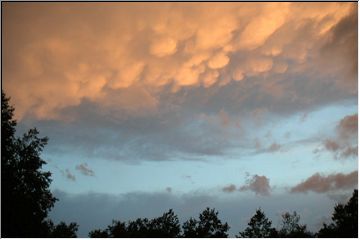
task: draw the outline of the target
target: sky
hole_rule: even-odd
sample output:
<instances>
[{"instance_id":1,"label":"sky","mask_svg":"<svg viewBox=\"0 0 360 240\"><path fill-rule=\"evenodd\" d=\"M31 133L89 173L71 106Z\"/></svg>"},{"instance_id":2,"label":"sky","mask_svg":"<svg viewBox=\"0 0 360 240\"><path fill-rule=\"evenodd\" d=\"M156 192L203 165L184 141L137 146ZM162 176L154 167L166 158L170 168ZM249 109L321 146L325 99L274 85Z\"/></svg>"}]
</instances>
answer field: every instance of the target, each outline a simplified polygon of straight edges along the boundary
<instances>
[{"instance_id":1,"label":"sky","mask_svg":"<svg viewBox=\"0 0 360 240\"><path fill-rule=\"evenodd\" d=\"M107 227L113 219L127 220L139 217L155 217L172 208L182 221L195 217L207 206L217 208L221 219L231 224L230 237L244 229L257 208L261 207L277 227L280 223L280 215L286 211L297 211L310 230L317 231L324 222L329 222L335 202L346 202L358 184L358 24L358 8L355 2L279 3L135 3L13 3L2 3L2 87L14 106L19 135L32 127L37 127L42 136L49 136L49 142L42 155L48 164L43 169L52 172L51 190L59 200L49 215L55 221L76 221L80 225L79 236L86 237L90 229Z\"/></svg>"}]
</instances>

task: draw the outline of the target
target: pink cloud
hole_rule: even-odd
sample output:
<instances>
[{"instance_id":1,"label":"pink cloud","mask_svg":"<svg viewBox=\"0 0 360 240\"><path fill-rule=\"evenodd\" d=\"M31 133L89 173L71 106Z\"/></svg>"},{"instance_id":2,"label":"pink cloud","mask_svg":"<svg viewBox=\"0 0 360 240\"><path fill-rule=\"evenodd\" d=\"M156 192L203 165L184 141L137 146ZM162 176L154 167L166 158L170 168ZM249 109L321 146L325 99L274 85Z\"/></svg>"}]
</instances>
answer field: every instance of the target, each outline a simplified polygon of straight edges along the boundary
<instances>
[{"instance_id":1,"label":"pink cloud","mask_svg":"<svg viewBox=\"0 0 360 240\"><path fill-rule=\"evenodd\" d=\"M317 173L313 175L304 181L289 190L294 193L297 192L307 192L311 191L319 193L331 192L332 191L347 189L357 188L358 176L358 171L355 171L348 174L344 174L340 173L336 174L331 174L326 176L320 175L322 174Z\"/></svg>"}]
</instances>

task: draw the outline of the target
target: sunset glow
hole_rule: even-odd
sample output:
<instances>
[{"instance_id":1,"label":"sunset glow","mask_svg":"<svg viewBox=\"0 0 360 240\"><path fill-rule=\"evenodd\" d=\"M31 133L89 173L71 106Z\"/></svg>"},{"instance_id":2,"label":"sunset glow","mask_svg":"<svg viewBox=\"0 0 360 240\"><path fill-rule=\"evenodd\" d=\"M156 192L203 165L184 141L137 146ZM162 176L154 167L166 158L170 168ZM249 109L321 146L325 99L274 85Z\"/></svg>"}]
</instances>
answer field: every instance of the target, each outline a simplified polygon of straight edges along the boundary
<instances>
[{"instance_id":1,"label":"sunset glow","mask_svg":"<svg viewBox=\"0 0 360 240\"><path fill-rule=\"evenodd\" d=\"M114 219L128 220L138 217L155 217L172 207L181 221L197 215L200 210L208 206L218 209L223 219L231 225L230 236L243 229L256 209L261 205L276 226L278 217L285 211L297 211L310 230L317 231L323 222L329 221L334 203L347 201L358 184L358 55L358 5L352 2L234 3L135 3L2 3L2 87L14 108L20 134L30 127L38 128L41 135L50 137L42 157L48 162L46 169L52 172L51 189L59 200L49 216L56 222L61 220L74 221L80 223L79 236L86 237L89 231L95 228L103 228Z\"/></svg>"}]
</instances>

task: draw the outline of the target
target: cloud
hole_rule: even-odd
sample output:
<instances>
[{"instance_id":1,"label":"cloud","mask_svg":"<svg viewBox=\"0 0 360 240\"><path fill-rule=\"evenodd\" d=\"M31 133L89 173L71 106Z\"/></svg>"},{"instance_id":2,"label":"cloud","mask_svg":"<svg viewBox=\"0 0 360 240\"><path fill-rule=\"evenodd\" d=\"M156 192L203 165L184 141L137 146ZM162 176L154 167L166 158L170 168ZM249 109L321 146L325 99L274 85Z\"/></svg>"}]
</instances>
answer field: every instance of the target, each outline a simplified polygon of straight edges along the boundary
<instances>
[{"instance_id":1,"label":"cloud","mask_svg":"<svg viewBox=\"0 0 360 240\"><path fill-rule=\"evenodd\" d=\"M50 6L39 3L35 5L9 3L4 5L5 30L4 49L4 87L16 103L18 119L30 115L40 119L58 119L62 117L57 113L60 109L79 105L83 99L89 99L102 104L108 100L108 89L126 89L133 86L142 85L154 99L170 85L174 91L189 87L212 86L224 86L240 80L248 80L252 77L267 77L260 85L267 86L267 92L279 94L280 86L269 87L271 76L276 77L280 73L285 74L287 79L293 78L290 74L309 73L310 82L301 82L310 87L317 84L317 74L324 80L331 75L336 79L348 71L347 63L354 65L354 50L357 46L353 32L357 12L356 3L311 3L305 6L301 3L263 3L259 4L237 3L226 4L218 3L169 3L164 8L153 2L150 12L139 5L128 3L115 3L101 7L105 10L95 7L64 4ZM30 92L26 90L33 85L38 86ZM127 104L115 103L122 107ZM319 69L319 64L327 70ZM302 92L296 92L299 98ZM31 28L32 32L24 30ZM20 50L17 46L23 46Z\"/></svg>"},{"instance_id":2,"label":"cloud","mask_svg":"<svg viewBox=\"0 0 360 240\"><path fill-rule=\"evenodd\" d=\"M176 51L176 47L177 45L175 40L171 38L165 38L157 40L150 46L150 53L158 57L162 57L174 54Z\"/></svg>"},{"instance_id":3,"label":"cloud","mask_svg":"<svg viewBox=\"0 0 360 240\"><path fill-rule=\"evenodd\" d=\"M281 146L281 145L278 144L274 142L275 143L273 143L269 146L268 151L273 152L280 150Z\"/></svg>"},{"instance_id":4,"label":"cloud","mask_svg":"<svg viewBox=\"0 0 360 240\"><path fill-rule=\"evenodd\" d=\"M81 164L76 166L76 170L77 170L81 173L86 176L95 176L95 174L93 170L89 168L89 166L85 163Z\"/></svg>"},{"instance_id":5,"label":"cloud","mask_svg":"<svg viewBox=\"0 0 360 240\"><path fill-rule=\"evenodd\" d=\"M270 195L271 190L270 183L269 185L270 180L265 176L253 175L254 176L250 179L249 179L247 184L240 187L239 191L249 191L247 190L253 191L257 195L266 196Z\"/></svg>"},{"instance_id":6,"label":"cloud","mask_svg":"<svg viewBox=\"0 0 360 240\"><path fill-rule=\"evenodd\" d=\"M267 148L263 147L264 144L261 142L260 142L258 138L254 138L256 139L254 140L256 153L271 153L279 151L283 148L283 145L276 143L275 141L271 143ZM270 140L272 138L270 130L264 137L264 139Z\"/></svg>"},{"instance_id":7,"label":"cloud","mask_svg":"<svg viewBox=\"0 0 360 240\"><path fill-rule=\"evenodd\" d=\"M236 191L236 186L234 184L230 184L230 185L223 187L222 190L223 192L230 193Z\"/></svg>"},{"instance_id":8,"label":"cloud","mask_svg":"<svg viewBox=\"0 0 360 240\"><path fill-rule=\"evenodd\" d=\"M254 49L262 45L267 39L271 35L285 22L289 9L290 4L264 4L262 8L259 13L258 17L252 18L250 22L241 33L238 47L242 49Z\"/></svg>"},{"instance_id":9,"label":"cloud","mask_svg":"<svg viewBox=\"0 0 360 240\"><path fill-rule=\"evenodd\" d=\"M341 153L341 156L345 158L353 156L354 157L358 156L358 147L356 146L354 147L348 147L344 149Z\"/></svg>"},{"instance_id":10,"label":"cloud","mask_svg":"<svg viewBox=\"0 0 360 240\"><path fill-rule=\"evenodd\" d=\"M171 193L172 192L172 188L171 187L167 187L165 190L167 191L165 192Z\"/></svg>"},{"instance_id":11,"label":"cloud","mask_svg":"<svg viewBox=\"0 0 360 240\"><path fill-rule=\"evenodd\" d=\"M358 114L354 114L352 115L346 116L342 119L340 121L337 127L339 134L342 138L349 138L353 136L356 136L358 131Z\"/></svg>"},{"instance_id":12,"label":"cloud","mask_svg":"<svg viewBox=\"0 0 360 240\"><path fill-rule=\"evenodd\" d=\"M337 151L340 147L338 143L332 140L328 140L330 139L326 140L324 144L326 149L327 149L331 151Z\"/></svg>"},{"instance_id":13,"label":"cloud","mask_svg":"<svg viewBox=\"0 0 360 240\"><path fill-rule=\"evenodd\" d=\"M71 174L71 172L67 169L65 170L66 178L68 178L70 180L75 181L76 180L75 175Z\"/></svg>"},{"instance_id":14,"label":"cloud","mask_svg":"<svg viewBox=\"0 0 360 240\"><path fill-rule=\"evenodd\" d=\"M358 154L357 140L358 128L358 114L354 114L352 115L346 116L342 119L341 119L336 127L336 133L335 139L326 139L323 144L326 150L333 152L335 159L342 159L350 157L356 157Z\"/></svg>"},{"instance_id":15,"label":"cloud","mask_svg":"<svg viewBox=\"0 0 360 240\"><path fill-rule=\"evenodd\" d=\"M217 69L222 68L228 64L229 62L229 58L223 53L219 53L209 59L208 66L212 69Z\"/></svg>"},{"instance_id":16,"label":"cloud","mask_svg":"<svg viewBox=\"0 0 360 240\"><path fill-rule=\"evenodd\" d=\"M72 181L76 181L76 179L75 175L72 174L69 169L65 169L65 171L60 169L57 167L56 168L60 170L62 175L68 179L68 180Z\"/></svg>"},{"instance_id":17,"label":"cloud","mask_svg":"<svg viewBox=\"0 0 360 240\"><path fill-rule=\"evenodd\" d=\"M134 3L114 3L104 6L89 4L85 7L65 3L52 6L40 3L34 5L6 3L4 7L4 33L3 86L15 106L15 113L21 124L39 126L51 140L48 147L53 151L62 152L75 149L85 155L125 161L154 160L170 160L176 158L196 159L204 160L205 156L218 156L247 145L247 135L272 121L268 118L287 117L351 99L354 103L357 99L357 76L349 64L356 62L357 42L354 29L357 29L357 8L355 3L310 3L306 5L299 3L263 3L259 4L237 3L169 3L164 7L152 2L151 12ZM217 123L198 119L199 115L209 116L209 119L222 118ZM246 123L252 121L258 123L257 129L247 128ZM343 156L350 156L355 152L349 147ZM96 137L88 134L96 128Z\"/></svg>"},{"instance_id":18,"label":"cloud","mask_svg":"<svg viewBox=\"0 0 360 240\"><path fill-rule=\"evenodd\" d=\"M300 192L308 193L306 192L312 191L318 193L332 192L339 190L346 190L350 189L357 188L358 178L358 171L354 171L348 174L339 173L335 174L331 174L326 176L317 173L313 175L301 183L300 183L289 190L293 193Z\"/></svg>"},{"instance_id":19,"label":"cloud","mask_svg":"<svg viewBox=\"0 0 360 240\"><path fill-rule=\"evenodd\" d=\"M330 216L333 210L334 202L325 195L313 194L304 194L300 195L290 194L275 194L266 198L261 198L253 196L237 196L235 195L230 198L219 197L218 193L214 195L207 193L169 194L165 192L156 193L143 193L135 192L117 195L113 194L87 193L81 194L71 194L57 190L53 194L60 200L55 205L54 209L50 212L49 217L56 223L63 220L67 222L76 221L79 225L79 237L86 237L90 230L98 228L104 229L110 224L112 219L125 221L143 217L151 218L159 216L171 208L179 217L180 224L192 217L196 217L201 211L207 207L213 207L217 210L222 221L228 222L231 227L229 236L233 236L246 227L248 222L248 216L252 216L260 205L271 220L275 223L280 217L279 212L290 211L296 211L300 214L302 219L312 231L318 231L316 225L321 218L326 216ZM346 195L351 196L351 191Z\"/></svg>"}]
</instances>

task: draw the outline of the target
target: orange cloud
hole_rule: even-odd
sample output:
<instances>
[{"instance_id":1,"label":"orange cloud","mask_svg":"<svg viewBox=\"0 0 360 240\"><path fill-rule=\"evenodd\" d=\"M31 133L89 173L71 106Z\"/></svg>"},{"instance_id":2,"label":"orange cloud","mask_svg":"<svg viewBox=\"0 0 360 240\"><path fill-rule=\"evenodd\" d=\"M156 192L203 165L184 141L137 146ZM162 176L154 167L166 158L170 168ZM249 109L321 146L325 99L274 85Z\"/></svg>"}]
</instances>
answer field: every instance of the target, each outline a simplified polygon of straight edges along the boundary
<instances>
[{"instance_id":1,"label":"orange cloud","mask_svg":"<svg viewBox=\"0 0 360 240\"><path fill-rule=\"evenodd\" d=\"M213 69L217 69L222 68L228 64L229 63L229 59L226 55L222 53L219 53L217 54L211 58L209 60L208 64L209 68Z\"/></svg>"},{"instance_id":2,"label":"orange cloud","mask_svg":"<svg viewBox=\"0 0 360 240\"><path fill-rule=\"evenodd\" d=\"M271 34L272 34L285 22L289 9L290 3L267 3L262 5L262 9L259 14L250 21L241 34L238 46L241 49L253 49L263 44Z\"/></svg>"},{"instance_id":3,"label":"orange cloud","mask_svg":"<svg viewBox=\"0 0 360 240\"><path fill-rule=\"evenodd\" d=\"M151 97L156 103L162 90L170 86L173 91L191 87L221 87L235 81L245 81L251 77L292 72L306 72L312 65L305 62L308 56L317 54L325 39L329 39L335 26L355 11L357 4L349 3L165 3L102 3L73 4L64 3L53 5L45 3L6 3L3 7L4 14L3 65L3 82L5 90L12 98L16 107L17 119L29 115L41 119L55 119L60 117L58 111L64 108L78 105L86 98L101 104L108 103L109 92L116 90L130 89L134 86L141 86ZM124 100L117 103L120 109L128 107ZM291 66L293 60L302 64ZM282 88L278 87L278 93Z\"/></svg>"},{"instance_id":4,"label":"orange cloud","mask_svg":"<svg viewBox=\"0 0 360 240\"><path fill-rule=\"evenodd\" d=\"M158 39L154 41L150 47L150 53L158 57L162 57L174 54L176 52L177 48L177 44L175 40L171 38L161 38L163 39Z\"/></svg>"}]
</instances>

